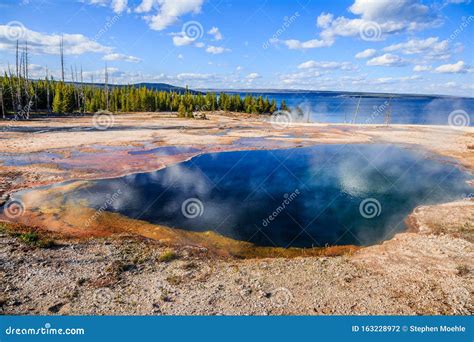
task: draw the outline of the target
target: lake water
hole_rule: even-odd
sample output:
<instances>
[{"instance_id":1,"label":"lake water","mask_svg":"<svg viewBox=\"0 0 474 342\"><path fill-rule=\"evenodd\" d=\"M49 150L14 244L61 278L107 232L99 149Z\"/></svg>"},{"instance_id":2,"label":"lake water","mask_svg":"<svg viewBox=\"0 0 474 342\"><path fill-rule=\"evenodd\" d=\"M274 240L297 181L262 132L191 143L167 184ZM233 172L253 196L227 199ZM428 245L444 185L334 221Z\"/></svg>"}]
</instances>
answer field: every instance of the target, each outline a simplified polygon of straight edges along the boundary
<instances>
[{"instance_id":1,"label":"lake water","mask_svg":"<svg viewBox=\"0 0 474 342\"><path fill-rule=\"evenodd\" d=\"M403 221L417 205L446 202L461 198L473 190L465 181L473 178L471 174L462 171L451 163L435 158L431 155L387 145L326 145L292 149L227 152L201 155L186 162L180 163L155 172L136 174L118 178L94 181L86 189L64 194L66 198L87 199L93 207L100 208L110 196L120 190L121 195L114 199L111 210L130 217L164 225L195 231L213 231L235 239L249 241L261 246L304 247L347 244L370 245L391 237L405 228Z\"/></svg>"},{"instance_id":2,"label":"lake water","mask_svg":"<svg viewBox=\"0 0 474 342\"><path fill-rule=\"evenodd\" d=\"M299 106L304 112L304 119L313 122L338 123L349 123L354 121L359 124L375 124L384 123L386 113L391 109L391 122L398 124L415 124L448 125L453 121L465 126L474 126L474 98L431 96L389 95L391 94L374 96L369 94L359 95L343 92L274 92L270 93L251 93L255 95L263 95L276 100L279 105L283 99L293 109ZM356 118L354 118L358 104L359 108ZM243 97L246 93L240 93ZM454 111L458 111L453 114L449 117Z\"/></svg>"}]
</instances>

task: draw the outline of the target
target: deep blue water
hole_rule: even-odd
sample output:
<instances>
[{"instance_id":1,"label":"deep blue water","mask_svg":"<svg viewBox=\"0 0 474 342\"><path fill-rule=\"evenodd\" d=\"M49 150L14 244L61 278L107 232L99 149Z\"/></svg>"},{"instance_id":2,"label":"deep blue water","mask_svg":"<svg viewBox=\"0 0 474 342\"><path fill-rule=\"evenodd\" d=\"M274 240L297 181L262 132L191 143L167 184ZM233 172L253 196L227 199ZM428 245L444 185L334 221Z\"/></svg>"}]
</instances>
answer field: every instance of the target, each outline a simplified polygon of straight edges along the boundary
<instances>
[{"instance_id":1,"label":"deep blue water","mask_svg":"<svg viewBox=\"0 0 474 342\"><path fill-rule=\"evenodd\" d=\"M226 236L264 246L303 247L346 244L369 245L391 237L405 228L403 221L416 206L422 204L439 203L461 198L472 192L472 188L464 182L472 177L445 160L434 159L432 155L387 145L327 145L293 149L227 152L201 155L190 160L155 172L136 174L118 178L94 181L85 189L63 195L76 199L87 198L93 207L100 208L111 195L119 190L122 194L112 204L112 210L133 218L195 231L215 231Z\"/></svg>"},{"instance_id":2,"label":"deep blue water","mask_svg":"<svg viewBox=\"0 0 474 342\"><path fill-rule=\"evenodd\" d=\"M474 98L447 97L435 96L385 95L374 96L368 95L358 95L342 92L311 92L283 93L253 93L251 94L267 96L276 100L279 105L283 99L291 108L301 107L304 113L303 121L308 119L312 122L339 123L353 122L360 96L359 111L355 122L359 124L374 123L384 123L384 118L391 105L391 122L399 124L414 124L449 125L449 114L455 111L465 111L469 117L469 126L474 125ZM240 93L243 97L246 93Z\"/></svg>"}]
</instances>

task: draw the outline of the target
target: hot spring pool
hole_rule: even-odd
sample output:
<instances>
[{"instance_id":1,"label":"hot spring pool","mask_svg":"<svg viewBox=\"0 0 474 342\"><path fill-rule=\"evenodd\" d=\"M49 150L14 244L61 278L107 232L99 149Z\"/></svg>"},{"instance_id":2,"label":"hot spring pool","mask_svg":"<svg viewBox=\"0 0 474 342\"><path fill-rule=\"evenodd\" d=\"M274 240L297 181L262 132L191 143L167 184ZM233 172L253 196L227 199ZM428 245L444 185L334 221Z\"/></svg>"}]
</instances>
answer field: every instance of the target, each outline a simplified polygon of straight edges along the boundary
<instances>
[{"instance_id":1,"label":"hot spring pool","mask_svg":"<svg viewBox=\"0 0 474 342\"><path fill-rule=\"evenodd\" d=\"M323 145L296 149L225 152L202 155L155 172L135 174L118 178L93 181L86 188L64 193L65 198L84 199L94 208L100 208L109 199L108 210L120 213L128 217L192 231L214 231L225 236L262 246L305 247L332 245L370 245L392 237L396 233L405 229L404 220L417 205L447 202L462 198L464 194L472 192L472 188L466 182L472 175L433 155L390 145ZM110 195L120 193L110 201Z\"/></svg>"}]
</instances>

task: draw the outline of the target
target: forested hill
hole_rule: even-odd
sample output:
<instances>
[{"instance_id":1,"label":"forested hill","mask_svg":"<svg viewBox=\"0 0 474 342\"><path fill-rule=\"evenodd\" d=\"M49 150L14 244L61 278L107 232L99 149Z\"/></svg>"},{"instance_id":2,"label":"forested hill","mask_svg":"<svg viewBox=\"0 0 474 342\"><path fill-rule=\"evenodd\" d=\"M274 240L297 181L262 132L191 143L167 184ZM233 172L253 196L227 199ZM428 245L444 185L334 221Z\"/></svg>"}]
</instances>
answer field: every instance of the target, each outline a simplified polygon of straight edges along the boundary
<instances>
[{"instance_id":1,"label":"forested hill","mask_svg":"<svg viewBox=\"0 0 474 342\"><path fill-rule=\"evenodd\" d=\"M108 87L111 88L118 88L127 87L132 86L130 87L140 88L144 87L150 90L172 92L180 94L189 93L195 95L199 94L203 94L203 92L172 85L165 83L154 83L143 82L139 83L136 83L128 85L116 84L109 84ZM82 83L88 86L105 87L105 83L94 83L94 84L87 82ZM80 83L74 82L70 82L76 85L80 85Z\"/></svg>"}]
</instances>

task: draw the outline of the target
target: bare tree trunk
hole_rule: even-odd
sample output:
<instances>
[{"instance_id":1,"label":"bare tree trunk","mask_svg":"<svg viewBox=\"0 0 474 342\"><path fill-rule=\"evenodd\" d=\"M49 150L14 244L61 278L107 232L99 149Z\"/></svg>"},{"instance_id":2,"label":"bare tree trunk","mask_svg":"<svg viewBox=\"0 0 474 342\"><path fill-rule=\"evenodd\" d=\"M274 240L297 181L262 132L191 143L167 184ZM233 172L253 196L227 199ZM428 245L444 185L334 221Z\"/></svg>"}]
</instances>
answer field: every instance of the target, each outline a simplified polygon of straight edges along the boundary
<instances>
[{"instance_id":1,"label":"bare tree trunk","mask_svg":"<svg viewBox=\"0 0 474 342\"><path fill-rule=\"evenodd\" d=\"M49 81L48 68L46 68L46 94L47 110L49 115L51 113L50 102L50 91L49 86L50 88Z\"/></svg>"},{"instance_id":2,"label":"bare tree trunk","mask_svg":"<svg viewBox=\"0 0 474 342\"><path fill-rule=\"evenodd\" d=\"M62 81L64 84L64 43L63 36L61 36L60 47L60 51L61 69L61 75Z\"/></svg>"},{"instance_id":3,"label":"bare tree trunk","mask_svg":"<svg viewBox=\"0 0 474 342\"><path fill-rule=\"evenodd\" d=\"M18 59L22 57L20 56L19 55L19 42L17 39L16 50L16 77L15 81L16 85L15 89L16 95L16 106L14 109L15 115L15 119L17 119L20 114L22 109L21 88L21 66L22 62Z\"/></svg>"},{"instance_id":4,"label":"bare tree trunk","mask_svg":"<svg viewBox=\"0 0 474 342\"><path fill-rule=\"evenodd\" d=\"M25 119L29 119L30 115L30 111L33 104L33 101L32 96L29 91L29 73L28 56L29 58L28 51L28 45L27 41L25 41L24 62L24 72L25 86L26 108L24 113Z\"/></svg>"},{"instance_id":5,"label":"bare tree trunk","mask_svg":"<svg viewBox=\"0 0 474 342\"><path fill-rule=\"evenodd\" d=\"M2 118L4 119L6 118L5 113L4 103L3 94L3 84L0 84L0 103L2 111Z\"/></svg>"},{"instance_id":6,"label":"bare tree trunk","mask_svg":"<svg viewBox=\"0 0 474 342\"><path fill-rule=\"evenodd\" d=\"M108 94L108 72L107 63L105 66L105 97L106 105L106 109L107 111L109 107Z\"/></svg>"},{"instance_id":7,"label":"bare tree trunk","mask_svg":"<svg viewBox=\"0 0 474 342\"><path fill-rule=\"evenodd\" d=\"M12 106L13 112L17 113L16 112L17 107L15 89L16 87L13 74L10 67L10 64L8 64L8 70L10 86L10 93L12 101Z\"/></svg>"},{"instance_id":8,"label":"bare tree trunk","mask_svg":"<svg viewBox=\"0 0 474 342\"><path fill-rule=\"evenodd\" d=\"M85 111L85 96L84 91L83 74L82 66L81 64L80 73L81 91L81 106L82 112L84 115Z\"/></svg>"}]
</instances>

